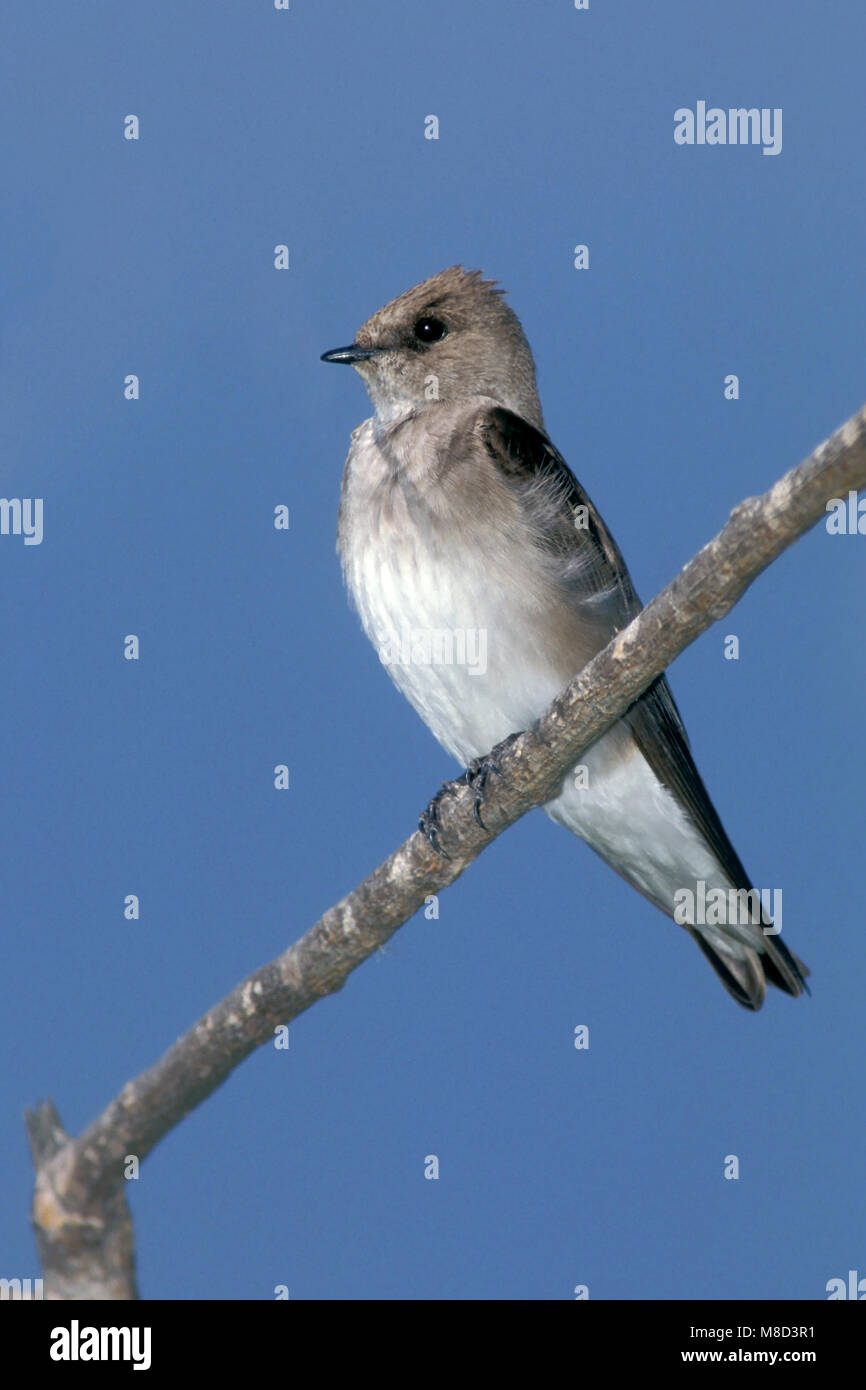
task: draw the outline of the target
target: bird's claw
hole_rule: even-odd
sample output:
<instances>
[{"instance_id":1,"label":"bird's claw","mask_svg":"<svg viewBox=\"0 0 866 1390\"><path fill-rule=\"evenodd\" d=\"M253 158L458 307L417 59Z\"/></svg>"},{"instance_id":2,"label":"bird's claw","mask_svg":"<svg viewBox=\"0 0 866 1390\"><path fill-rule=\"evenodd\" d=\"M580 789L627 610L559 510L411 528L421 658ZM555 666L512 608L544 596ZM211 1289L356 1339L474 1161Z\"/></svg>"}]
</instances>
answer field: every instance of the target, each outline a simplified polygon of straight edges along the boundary
<instances>
[{"instance_id":1,"label":"bird's claw","mask_svg":"<svg viewBox=\"0 0 866 1390\"><path fill-rule=\"evenodd\" d=\"M475 793L473 812L475 820L482 829L488 831L481 815L481 807L486 794L487 783L491 774L501 775L499 760L500 754L519 737L519 733L513 733L498 744L488 753L482 757L472 760L460 780L470 787Z\"/></svg>"},{"instance_id":2,"label":"bird's claw","mask_svg":"<svg viewBox=\"0 0 866 1390\"><path fill-rule=\"evenodd\" d=\"M451 858L440 842L440 830L439 807L445 796L454 794L455 785L467 785L474 794L473 816L477 823L484 831L488 830L481 814L481 808L485 797L488 780L492 773L500 776L499 755L519 737L520 733L513 733L499 743L486 755L472 760L456 782L444 783L432 799L419 819L418 828L437 852L446 858Z\"/></svg>"},{"instance_id":3,"label":"bird's claw","mask_svg":"<svg viewBox=\"0 0 866 1390\"><path fill-rule=\"evenodd\" d=\"M440 835L441 827L439 819L439 807L444 796L450 792L451 783L444 783L421 815L418 822L418 829L428 840L436 852L446 858L451 858L440 841Z\"/></svg>"}]
</instances>

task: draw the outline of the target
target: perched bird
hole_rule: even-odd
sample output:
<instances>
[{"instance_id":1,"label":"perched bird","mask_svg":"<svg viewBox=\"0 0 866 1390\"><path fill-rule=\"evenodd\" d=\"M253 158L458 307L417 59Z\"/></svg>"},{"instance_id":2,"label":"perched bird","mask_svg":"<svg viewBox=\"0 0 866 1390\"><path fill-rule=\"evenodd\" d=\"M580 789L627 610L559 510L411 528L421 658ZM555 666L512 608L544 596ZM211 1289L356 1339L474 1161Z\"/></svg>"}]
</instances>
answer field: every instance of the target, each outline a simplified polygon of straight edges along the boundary
<instances>
[{"instance_id":1,"label":"perched bird","mask_svg":"<svg viewBox=\"0 0 866 1390\"><path fill-rule=\"evenodd\" d=\"M321 360L354 365L366 386L376 413L354 431L343 478L338 527L338 550L347 584L367 633L395 681L444 747L464 764L482 758L508 736L528 728L569 681L642 607L618 548L594 506L545 432L530 346L502 291L477 272L453 266L400 295L366 320L350 346L326 352ZM752 895L748 912L698 912L710 894L742 905L751 886L696 769L682 722L665 677L660 677L612 728L583 754L579 773L566 776L560 794L543 809L588 844L636 889L689 930L730 994L747 1009L761 1008L767 980L795 997L805 988L806 967L789 951ZM421 821L436 842L431 816Z\"/></svg>"}]
</instances>

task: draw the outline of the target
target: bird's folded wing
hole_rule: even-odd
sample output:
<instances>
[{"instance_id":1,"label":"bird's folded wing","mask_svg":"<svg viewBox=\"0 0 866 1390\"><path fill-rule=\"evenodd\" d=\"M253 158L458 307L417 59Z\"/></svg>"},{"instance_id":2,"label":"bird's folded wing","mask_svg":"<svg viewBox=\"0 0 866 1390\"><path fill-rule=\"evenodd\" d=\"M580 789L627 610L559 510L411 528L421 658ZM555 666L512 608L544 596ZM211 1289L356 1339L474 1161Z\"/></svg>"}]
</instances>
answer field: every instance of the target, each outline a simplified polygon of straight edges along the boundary
<instances>
[{"instance_id":1,"label":"bird's folded wing","mask_svg":"<svg viewBox=\"0 0 866 1390\"><path fill-rule=\"evenodd\" d=\"M518 496L541 546L557 557L561 589L570 602L580 607L581 616L597 623L598 651L639 612L642 606L619 549L602 518L556 448L544 434L505 408L491 407L483 409L475 426L494 464ZM748 890L752 884L721 823L694 762L685 729L668 684L663 675L657 678L624 716L639 749L657 777L683 807L706 840L733 887ZM784 986L798 993L803 981L798 965L778 938L766 937L766 947Z\"/></svg>"}]
</instances>

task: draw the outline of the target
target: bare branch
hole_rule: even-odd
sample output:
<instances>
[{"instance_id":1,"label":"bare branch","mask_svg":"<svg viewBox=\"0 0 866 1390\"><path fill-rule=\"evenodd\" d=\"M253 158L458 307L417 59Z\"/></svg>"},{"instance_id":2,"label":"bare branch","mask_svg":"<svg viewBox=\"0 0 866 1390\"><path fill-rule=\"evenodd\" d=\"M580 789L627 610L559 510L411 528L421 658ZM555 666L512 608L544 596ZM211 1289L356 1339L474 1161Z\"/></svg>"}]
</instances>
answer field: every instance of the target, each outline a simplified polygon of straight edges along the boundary
<instances>
[{"instance_id":1,"label":"bare branch","mask_svg":"<svg viewBox=\"0 0 866 1390\"><path fill-rule=\"evenodd\" d=\"M553 798L583 750L607 730L687 645L730 610L758 574L825 514L828 500L866 487L866 406L765 495L738 504L722 531L689 562L678 576L583 670L533 727L500 751L501 776L488 785L484 805L485 831L473 818L474 794L466 785L452 782L441 804L442 841L450 857L440 857L418 831L283 954L248 977L192 1027L154 1066L131 1081L79 1138L65 1141L55 1112L44 1108L30 1120L37 1174L33 1216L48 1297L134 1297L131 1238L124 1236L123 1161L130 1153L142 1159L177 1122L221 1084L249 1053L271 1039L277 1025L288 1023L322 997L340 990L349 975L433 895L449 885L496 836L529 810ZM81 1249L84 1231L90 1251L75 1294L76 1261L69 1254ZM42 1120L51 1128L57 1142L37 1142ZM130 1258L126 1277L118 1276L118 1251ZM116 1291L94 1295L86 1291L98 1286ZM94 1268L103 1259L101 1285Z\"/></svg>"},{"instance_id":2,"label":"bare branch","mask_svg":"<svg viewBox=\"0 0 866 1390\"><path fill-rule=\"evenodd\" d=\"M76 1208L66 1197L65 1173L76 1158L75 1144L65 1132L53 1103L48 1099L26 1114L26 1127L37 1178L33 1207L33 1219L44 1276L44 1298L59 1300L116 1301L137 1298L133 1227L122 1181L106 1187L102 1196Z\"/></svg>"}]
</instances>

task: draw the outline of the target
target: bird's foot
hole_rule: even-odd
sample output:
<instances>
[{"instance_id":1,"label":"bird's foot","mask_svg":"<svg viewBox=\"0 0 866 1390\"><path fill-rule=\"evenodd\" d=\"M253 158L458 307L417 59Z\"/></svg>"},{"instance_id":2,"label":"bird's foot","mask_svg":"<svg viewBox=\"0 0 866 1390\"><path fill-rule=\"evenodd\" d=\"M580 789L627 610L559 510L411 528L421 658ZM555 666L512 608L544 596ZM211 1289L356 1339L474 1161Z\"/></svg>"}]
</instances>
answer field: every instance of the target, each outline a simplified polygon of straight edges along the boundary
<instances>
[{"instance_id":1,"label":"bird's foot","mask_svg":"<svg viewBox=\"0 0 866 1390\"><path fill-rule=\"evenodd\" d=\"M499 757L521 734L513 733L499 743L487 754L471 761L461 776L454 781L444 783L420 817L418 824L419 831L427 838L435 850L445 858L450 858L440 840L441 826L439 812L444 797L455 795L455 788L461 785L467 785L475 794L473 812L476 822L483 830L487 831L481 812L488 782L491 774L500 775Z\"/></svg>"},{"instance_id":2,"label":"bird's foot","mask_svg":"<svg viewBox=\"0 0 866 1390\"><path fill-rule=\"evenodd\" d=\"M453 783L446 781L435 795L419 818L418 829L428 840L436 852L446 858L451 858L440 841L441 826L439 816L439 809L442 801L446 795L453 795Z\"/></svg>"},{"instance_id":3,"label":"bird's foot","mask_svg":"<svg viewBox=\"0 0 866 1390\"><path fill-rule=\"evenodd\" d=\"M486 793L487 784L491 774L501 775L499 757L521 734L513 733L499 743L487 754L480 758L473 760L459 780L469 786L475 792L475 798L473 811L475 820L482 829L488 829L481 816L481 809Z\"/></svg>"}]
</instances>

